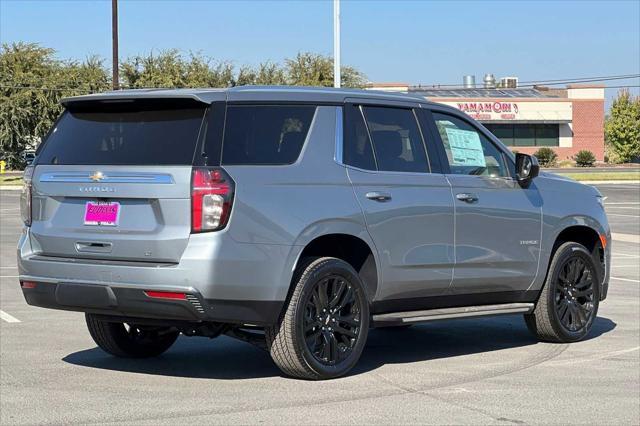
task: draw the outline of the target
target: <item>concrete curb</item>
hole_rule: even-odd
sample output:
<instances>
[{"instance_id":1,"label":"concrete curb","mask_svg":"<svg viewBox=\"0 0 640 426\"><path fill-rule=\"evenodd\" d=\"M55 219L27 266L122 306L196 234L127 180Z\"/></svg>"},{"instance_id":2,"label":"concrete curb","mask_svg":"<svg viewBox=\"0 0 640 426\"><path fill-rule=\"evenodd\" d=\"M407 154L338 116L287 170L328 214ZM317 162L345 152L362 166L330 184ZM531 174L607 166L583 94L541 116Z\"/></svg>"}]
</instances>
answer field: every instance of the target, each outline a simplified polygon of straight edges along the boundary
<instances>
[{"instance_id":1,"label":"concrete curb","mask_svg":"<svg viewBox=\"0 0 640 426\"><path fill-rule=\"evenodd\" d=\"M22 185L0 185L0 190L7 191L21 191L22 189Z\"/></svg>"}]
</instances>

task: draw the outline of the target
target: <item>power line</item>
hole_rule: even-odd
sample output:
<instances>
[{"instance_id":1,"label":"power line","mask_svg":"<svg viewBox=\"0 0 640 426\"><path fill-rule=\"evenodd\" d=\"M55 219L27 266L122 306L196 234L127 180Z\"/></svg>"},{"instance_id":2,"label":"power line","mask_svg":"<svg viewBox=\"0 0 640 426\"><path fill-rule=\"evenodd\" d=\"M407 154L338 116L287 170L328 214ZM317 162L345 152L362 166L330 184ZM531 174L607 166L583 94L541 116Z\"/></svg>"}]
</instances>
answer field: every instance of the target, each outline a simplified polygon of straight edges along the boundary
<instances>
[{"instance_id":1,"label":"power line","mask_svg":"<svg viewBox=\"0 0 640 426\"><path fill-rule=\"evenodd\" d=\"M14 89L31 90L54 91L80 91L90 93L97 91L95 90L97 89L76 87L75 88L55 87L42 87L32 86L10 85L0 85L0 89ZM604 86L605 89L624 88L635 88L640 87L640 85L617 85L615 86ZM477 88L474 90L499 90L502 88ZM121 85L120 84L120 88L128 88L128 87ZM520 86L519 84L518 88L527 87L531 86ZM163 87L166 89L174 89L171 87ZM162 87L148 87L157 89ZM429 86L421 86L425 88L429 88ZM141 89L149 89L146 87L144 88L138 88Z\"/></svg>"},{"instance_id":2,"label":"power line","mask_svg":"<svg viewBox=\"0 0 640 426\"><path fill-rule=\"evenodd\" d=\"M596 82L604 81L621 80L640 78L640 74L629 74L625 75L600 76L594 77L585 77L566 79L538 80L525 81L519 82L518 87L532 87L538 85L557 85L577 83ZM418 87L431 87L435 88L448 87L462 87L464 84L419 84Z\"/></svg>"}]
</instances>

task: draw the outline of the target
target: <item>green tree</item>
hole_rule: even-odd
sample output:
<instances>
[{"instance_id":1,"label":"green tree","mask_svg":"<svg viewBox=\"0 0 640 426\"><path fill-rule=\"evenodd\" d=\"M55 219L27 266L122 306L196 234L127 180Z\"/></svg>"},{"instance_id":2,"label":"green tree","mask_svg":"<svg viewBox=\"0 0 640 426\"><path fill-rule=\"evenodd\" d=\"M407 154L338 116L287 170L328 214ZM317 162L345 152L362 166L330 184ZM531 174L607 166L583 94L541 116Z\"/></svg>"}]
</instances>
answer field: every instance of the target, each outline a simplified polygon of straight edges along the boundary
<instances>
[{"instance_id":1,"label":"green tree","mask_svg":"<svg viewBox=\"0 0 640 426\"><path fill-rule=\"evenodd\" d=\"M640 157L640 97L636 96L632 96L628 90L624 89L618 93L617 98L613 101L609 115L606 120L605 125L605 141L613 150L617 159L622 162L627 162Z\"/></svg>"},{"instance_id":2,"label":"green tree","mask_svg":"<svg viewBox=\"0 0 640 426\"><path fill-rule=\"evenodd\" d=\"M285 60L285 65L288 84L306 86L318 86L333 87L333 58L308 52L301 52L294 58ZM348 66L341 66L341 86L356 88L363 87L366 83L366 77L360 71Z\"/></svg>"},{"instance_id":3,"label":"green tree","mask_svg":"<svg viewBox=\"0 0 640 426\"><path fill-rule=\"evenodd\" d=\"M242 67L239 71L235 84L239 86L246 85L283 85L287 84L287 80L285 70L280 65L270 62L264 62L259 65L257 69L248 66Z\"/></svg>"},{"instance_id":4,"label":"green tree","mask_svg":"<svg viewBox=\"0 0 640 426\"><path fill-rule=\"evenodd\" d=\"M32 43L2 44L0 51L0 157L8 162L8 168L20 168L24 166L21 155L24 150L33 148L47 132L62 110L60 100L64 97L107 90L109 86L108 74L101 61L95 57L91 57L82 63L58 60L54 58L55 51Z\"/></svg>"},{"instance_id":5,"label":"green tree","mask_svg":"<svg viewBox=\"0 0 640 426\"><path fill-rule=\"evenodd\" d=\"M152 53L144 56L135 56L127 59L121 63L120 68L124 88L170 88L203 87L228 87L234 83L233 66L225 62L216 62L198 53L191 53L186 57L176 49L169 49L156 54Z\"/></svg>"}]
</instances>

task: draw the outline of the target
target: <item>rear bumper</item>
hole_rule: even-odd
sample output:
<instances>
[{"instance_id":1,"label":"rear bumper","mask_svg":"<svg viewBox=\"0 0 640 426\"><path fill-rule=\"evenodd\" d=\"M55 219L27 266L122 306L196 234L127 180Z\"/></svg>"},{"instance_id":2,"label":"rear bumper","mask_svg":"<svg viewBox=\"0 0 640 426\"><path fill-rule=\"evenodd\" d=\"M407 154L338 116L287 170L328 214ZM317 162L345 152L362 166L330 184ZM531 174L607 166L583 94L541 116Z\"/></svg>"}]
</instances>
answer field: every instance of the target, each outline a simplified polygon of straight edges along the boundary
<instances>
[{"instance_id":1,"label":"rear bumper","mask_svg":"<svg viewBox=\"0 0 640 426\"><path fill-rule=\"evenodd\" d=\"M24 298L29 305L52 309L78 311L117 317L135 317L152 319L200 322L207 321L244 324L265 325L275 323L283 306L283 302L263 301L206 300L194 288L174 289L177 293L185 293L185 299L169 299L149 297L144 291L166 291L166 288L142 289L90 284L72 283L31 282L32 288L22 287Z\"/></svg>"},{"instance_id":2,"label":"rear bumper","mask_svg":"<svg viewBox=\"0 0 640 426\"><path fill-rule=\"evenodd\" d=\"M237 243L225 232L192 235L179 264L165 264L142 262L110 261L96 259L66 258L43 256L31 244L27 228L19 241L17 256L20 282L27 281L38 283L34 288L23 288L23 294L29 304L49 308L118 316L250 324L271 324L276 322L286 299L294 263L300 247L294 246ZM152 299L145 295L144 290L186 293L189 300Z\"/></svg>"}]
</instances>

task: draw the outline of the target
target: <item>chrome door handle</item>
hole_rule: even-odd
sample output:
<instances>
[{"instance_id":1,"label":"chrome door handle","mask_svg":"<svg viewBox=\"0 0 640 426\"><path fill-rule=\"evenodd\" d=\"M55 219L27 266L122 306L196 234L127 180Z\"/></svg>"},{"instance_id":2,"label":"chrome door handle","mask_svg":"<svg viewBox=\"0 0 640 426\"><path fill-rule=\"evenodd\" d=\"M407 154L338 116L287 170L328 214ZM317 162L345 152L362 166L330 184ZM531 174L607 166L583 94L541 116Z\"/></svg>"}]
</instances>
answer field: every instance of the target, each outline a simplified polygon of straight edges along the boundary
<instances>
[{"instance_id":1,"label":"chrome door handle","mask_svg":"<svg viewBox=\"0 0 640 426\"><path fill-rule=\"evenodd\" d=\"M382 192L375 191L373 192L369 192L365 194L368 199L380 202L385 202L391 200L391 194Z\"/></svg>"},{"instance_id":2,"label":"chrome door handle","mask_svg":"<svg viewBox=\"0 0 640 426\"><path fill-rule=\"evenodd\" d=\"M476 194L468 193L458 193L460 194L456 194L456 199L460 201L463 201L469 203L473 203L478 201L478 197Z\"/></svg>"}]
</instances>

